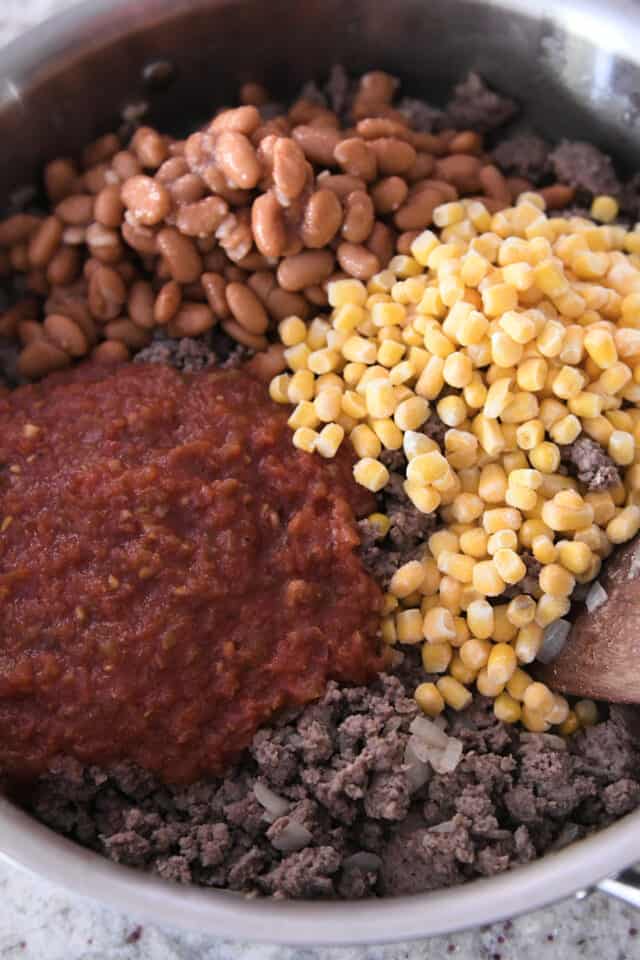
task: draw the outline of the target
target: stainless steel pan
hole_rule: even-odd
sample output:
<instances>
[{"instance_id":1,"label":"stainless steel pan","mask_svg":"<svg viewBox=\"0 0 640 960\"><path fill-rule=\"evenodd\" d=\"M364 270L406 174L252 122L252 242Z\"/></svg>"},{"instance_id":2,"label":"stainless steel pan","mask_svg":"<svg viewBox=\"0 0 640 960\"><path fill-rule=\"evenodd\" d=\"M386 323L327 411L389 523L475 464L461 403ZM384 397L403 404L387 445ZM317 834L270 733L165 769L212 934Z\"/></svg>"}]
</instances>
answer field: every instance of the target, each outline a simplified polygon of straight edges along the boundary
<instances>
[{"instance_id":1,"label":"stainless steel pan","mask_svg":"<svg viewBox=\"0 0 640 960\"><path fill-rule=\"evenodd\" d=\"M610 148L629 171L640 161L640 5L623 0L490 0L350 0L268 0L89 0L25 36L2 53L0 64L0 201L33 178L45 160L74 149L117 124L121 108L134 101L149 100L152 119L179 130L231 98L239 80L262 79L283 93L295 90L299 82L339 61L355 72L377 65L401 74L409 90L437 99L471 66L523 104L533 125L550 136L579 136ZM340 903L287 903L245 899L233 894L178 886L107 861L61 838L0 798L0 857L68 888L158 923L229 937L305 945L380 942L420 937L490 922L534 908L595 885L640 906L640 893L629 870L616 880L610 878L640 858L640 811L589 839L507 874L438 893L372 902ZM150 84L144 67L157 60L170 62L170 83Z\"/></svg>"}]
</instances>

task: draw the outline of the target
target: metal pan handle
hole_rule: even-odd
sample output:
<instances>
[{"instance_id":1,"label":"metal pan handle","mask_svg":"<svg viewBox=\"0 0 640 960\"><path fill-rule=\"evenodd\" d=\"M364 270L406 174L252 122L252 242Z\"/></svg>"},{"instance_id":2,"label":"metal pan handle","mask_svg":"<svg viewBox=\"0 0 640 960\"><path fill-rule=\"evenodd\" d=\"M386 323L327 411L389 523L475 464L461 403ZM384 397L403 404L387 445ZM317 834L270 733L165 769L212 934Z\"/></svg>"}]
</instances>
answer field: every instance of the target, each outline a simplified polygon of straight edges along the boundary
<instances>
[{"instance_id":1,"label":"metal pan handle","mask_svg":"<svg viewBox=\"0 0 640 960\"><path fill-rule=\"evenodd\" d=\"M631 868L621 872L621 873L615 877L605 879L597 884L596 887L599 891L616 898L631 906L640 909L640 873L635 869Z\"/></svg>"}]
</instances>

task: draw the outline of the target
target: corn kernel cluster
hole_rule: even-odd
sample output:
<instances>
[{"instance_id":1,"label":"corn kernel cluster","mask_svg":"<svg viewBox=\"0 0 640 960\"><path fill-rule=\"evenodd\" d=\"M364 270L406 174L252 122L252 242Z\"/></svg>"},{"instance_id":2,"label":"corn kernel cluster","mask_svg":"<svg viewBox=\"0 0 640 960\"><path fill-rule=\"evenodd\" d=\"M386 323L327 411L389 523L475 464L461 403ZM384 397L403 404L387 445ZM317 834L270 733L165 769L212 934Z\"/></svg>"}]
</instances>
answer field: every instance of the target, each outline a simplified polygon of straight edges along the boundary
<instances>
[{"instance_id":1,"label":"corn kernel cluster","mask_svg":"<svg viewBox=\"0 0 640 960\"><path fill-rule=\"evenodd\" d=\"M574 586L594 580L612 547L632 538L640 528L640 232L579 217L547 216L541 196L527 192L512 207L492 215L480 201L464 200L443 204L433 214L438 233L428 230L416 237L409 256L397 256L366 284L347 278L329 283L330 318L318 317L308 326L295 316L283 320L279 329L289 370L270 382L272 399L295 405L289 421L296 447L331 458L347 436L359 458L354 468L355 479L374 493L385 488L390 474L379 458L383 450L403 450L408 461L404 489L416 508L427 514L438 511L444 527L429 538L421 558L398 568L389 586L381 632L389 644L421 644L425 671L442 676L417 688L416 700L431 717L449 706L461 710L471 699L471 686L493 699L496 716L541 732L556 724L566 734L594 719L589 704L574 708L522 669L536 659L548 627L568 613ZM589 492L561 466L561 447L584 433L606 448L625 481L607 491ZM525 578L524 550L542 565L536 589L500 603L500 596ZM434 409L447 428L443 450L421 430ZM616 216L615 201L604 197L594 204L593 215L604 222ZM387 518L375 515L382 532Z\"/></svg>"}]
</instances>

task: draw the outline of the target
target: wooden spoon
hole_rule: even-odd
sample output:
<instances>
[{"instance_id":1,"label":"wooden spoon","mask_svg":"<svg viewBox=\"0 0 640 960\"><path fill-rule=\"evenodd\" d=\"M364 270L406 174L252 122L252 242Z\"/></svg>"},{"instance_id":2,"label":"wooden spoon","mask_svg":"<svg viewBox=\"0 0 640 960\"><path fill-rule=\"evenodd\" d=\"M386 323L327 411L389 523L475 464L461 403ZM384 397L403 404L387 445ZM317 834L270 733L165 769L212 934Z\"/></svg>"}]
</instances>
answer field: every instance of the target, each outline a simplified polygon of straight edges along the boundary
<instances>
[{"instance_id":1,"label":"wooden spoon","mask_svg":"<svg viewBox=\"0 0 640 960\"><path fill-rule=\"evenodd\" d=\"M640 704L640 535L611 556L599 580L608 597L591 612L585 607L577 617L564 648L554 661L536 671L539 678L556 691L578 696L615 702Z\"/></svg>"}]
</instances>

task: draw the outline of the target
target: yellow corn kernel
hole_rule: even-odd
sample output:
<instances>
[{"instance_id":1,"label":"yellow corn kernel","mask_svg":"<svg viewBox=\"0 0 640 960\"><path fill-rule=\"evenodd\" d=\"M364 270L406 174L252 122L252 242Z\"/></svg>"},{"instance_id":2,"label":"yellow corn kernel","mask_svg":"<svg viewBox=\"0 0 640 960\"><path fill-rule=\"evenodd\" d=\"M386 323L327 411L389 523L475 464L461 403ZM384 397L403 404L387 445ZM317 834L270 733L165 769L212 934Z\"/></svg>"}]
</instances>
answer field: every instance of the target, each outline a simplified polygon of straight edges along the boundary
<instances>
[{"instance_id":1,"label":"yellow corn kernel","mask_svg":"<svg viewBox=\"0 0 640 960\"><path fill-rule=\"evenodd\" d=\"M437 681L436 685L446 704L453 709L457 711L465 709L472 702L472 695L470 691L458 681L454 678L450 676L444 676Z\"/></svg>"},{"instance_id":2,"label":"yellow corn kernel","mask_svg":"<svg viewBox=\"0 0 640 960\"><path fill-rule=\"evenodd\" d=\"M269 394L271 399L276 403L285 404L290 402L288 392L289 385L291 378L288 374L281 374L276 376L270 381L269 388Z\"/></svg>"},{"instance_id":3,"label":"yellow corn kernel","mask_svg":"<svg viewBox=\"0 0 640 960\"><path fill-rule=\"evenodd\" d=\"M556 444L548 441L543 441L531 450L528 455L532 466L543 474L552 474L556 472L560 464L560 452Z\"/></svg>"},{"instance_id":4,"label":"yellow corn kernel","mask_svg":"<svg viewBox=\"0 0 640 960\"><path fill-rule=\"evenodd\" d=\"M406 346L391 339L387 339L379 346L377 354L377 363L388 368L392 368L400 362L406 350Z\"/></svg>"},{"instance_id":5,"label":"yellow corn kernel","mask_svg":"<svg viewBox=\"0 0 640 960\"><path fill-rule=\"evenodd\" d=\"M538 499L536 492L525 487L519 487L511 486L507 491L505 498L505 502L510 506L518 509L523 512L531 511L535 509Z\"/></svg>"},{"instance_id":6,"label":"yellow corn kernel","mask_svg":"<svg viewBox=\"0 0 640 960\"><path fill-rule=\"evenodd\" d=\"M635 443L633 434L620 430L614 430L611 435L607 446L608 452L612 459L618 464L624 466L628 466L633 462L635 455Z\"/></svg>"},{"instance_id":7,"label":"yellow corn kernel","mask_svg":"<svg viewBox=\"0 0 640 960\"><path fill-rule=\"evenodd\" d=\"M461 389L468 385L471 381L473 376L473 367L471 361L467 355L458 351L454 351L445 358L443 370L443 378L448 385Z\"/></svg>"},{"instance_id":8,"label":"yellow corn kernel","mask_svg":"<svg viewBox=\"0 0 640 960\"><path fill-rule=\"evenodd\" d=\"M426 349L434 355L443 359L455 351L455 345L444 333L440 325L436 321L432 321L427 327L424 334L424 345Z\"/></svg>"},{"instance_id":9,"label":"yellow corn kernel","mask_svg":"<svg viewBox=\"0 0 640 960\"><path fill-rule=\"evenodd\" d=\"M567 737L573 735L578 730L580 725L577 716L573 710L569 710L566 720L559 726L559 732L562 736Z\"/></svg>"},{"instance_id":10,"label":"yellow corn kernel","mask_svg":"<svg viewBox=\"0 0 640 960\"><path fill-rule=\"evenodd\" d=\"M489 464L483 467L480 476L478 488L478 494L486 503L502 503L507 489L507 477L505 472L499 464Z\"/></svg>"},{"instance_id":11,"label":"yellow corn kernel","mask_svg":"<svg viewBox=\"0 0 640 960\"><path fill-rule=\"evenodd\" d=\"M349 278L330 282L327 286L327 293L329 304L333 307L340 307L346 304L354 304L362 306L366 302L367 296L367 290L365 286L361 281Z\"/></svg>"},{"instance_id":12,"label":"yellow corn kernel","mask_svg":"<svg viewBox=\"0 0 640 960\"><path fill-rule=\"evenodd\" d=\"M563 445L572 443L578 437L581 432L582 428L580 420L572 414L568 414L550 426L549 433L553 441L558 444Z\"/></svg>"},{"instance_id":13,"label":"yellow corn kernel","mask_svg":"<svg viewBox=\"0 0 640 960\"><path fill-rule=\"evenodd\" d=\"M552 540L547 536L542 534L534 537L531 546L532 551L535 558L540 564L554 564L557 558L557 550L555 545Z\"/></svg>"},{"instance_id":14,"label":"yellow corn kernel","mask_svg":"<svg viewBox=\"0 0 640 960\"><path fill-rule=\"evenodd\" d=\"M506 615L508 620L518 629L534 621L536 610L536 603L533 598L526 594L522 594L513 598L507 606Z\"/></svg>"},{"instance_id":15,"label":"yellow corn kernel","mask_svg":"<svg viewBox=\"0 0 640 960\"><path fill-rule=\"evenodd\" d=\"M531 711L544 717L548 716L554 708L554 695L550 689L545 684L538 682L534 682L529 684L524 692L524 696L523 701L526 708Z\"/></svg>"},{"instance_id":16,"label":"yellow corn kernel","mask_svg":"<svg viewBox=\"0 0 640 960\"><path fill-rule=\"evenodd\" d=\"M606 534L610 542L614 544L618 544L626 542L634 537L640 528L640 507L634 505L630 505L621 510L607 525L606 530Z\"/></svg>"},{"instance_id":17,"label":"yellow corn kernel","mask_svg":"<svg viewBox=\"0 0 640 960\"><path fill-rule=\"evenodd\" d=\"M362 306L352 303L346 303L335 309L332 315L332 324L334 331L347 336L352 333L364 323L367 317L366 311Z\"/></svg>"},{"instance_id":18,"label":"yellow corn kernel","mask_svg":"<svg viewBox=\"0 0 640 960\"><path fill-rule=\"evenodd\" d=\"M439 492L432 487L425 487L424 485L412 483L407 480L403 486L405 492L415 507L421 512L425 514L430 514L437 510L441 503L441 496Z\"/></svg>"},{"instance_id":19,"label":"yellow corn kernel","mask_svg":"<svg viewBox=\"0 0 640 960\"><path fill-rule=\"evenodd\" d=\"M551 563L543 567L539 575L539 581L541 590L546 594L556 597L568 597L572 592L575 585L575 580L572 574L560 564Z\"/></svg>"},{"instance_id":20,"label":"yellow corn kernel","mask_svg":"<svg viewBox=\"0 0 640 960\"><path fill-rule=\"evenodd\" d=\"M472 582L474 589L484 596L498 596L505 590L505 583L492 560L478 561L474 566Z\"/></svg>"},{"instance_id":21,"label":"yellow corn kernel","mask_svg":"<svg viewBox=\"0 0 640 960\"><path fill-rule=\"evenodd\" d=\"M388 645L395 645L397 642L397 632L394 617L389 615L382 617L381 624L381 634L383 642Z\"/></svg>"},{"instance_id":22,"label":"yellow corn kernel","mask_svg":"<svg viewBox=\"0 0 640 960\"><path fill-rule=\"evenodd\" d=\"M505 583L514 584L520 581L526 574L526 567L524 563L516 553L511 549L502 548L497 550L493 555L493 562L499 575Z\"/></svg>"},{"instance_id":23,"label":"yellow corn kernel","mask_svg":"<svg viewBox=\"0 0 640 960\"><path fill-rule=\"evenodd\" d=\"M488 260L478 252L470 249L461 259L461 263L460 278L464 284L475 288L482 281L489 271L491 266Z\"/></svg>"},{"instance_id":24,"label":"yellow corn kernel","mask_svg":"<svg viewBox=\"0 0 640 960\"><path fill-rule=\"evenodd\" d=\"M493 699L498 697L503 691L504 685L491 679L488 673L488 668L484 666L478 673L476 679L476 685L478 692L482 695Z\"/></svg>"},{"instance_id":25,"label":"yellow corn kernel","mask_svg":"<svg viewBox=\"0 0 640 960\"><path fill-rule=\"evenodd\" d=\"M289 368L295 372L308 369L308 358L311 351L305 343L300 343L285 349L284 354L285 359Z\"/></svg>"},{"instance_id":26,"label":"yellow corn kernel","mask_svg":"<svg viewBox=\"0 0 640 960\"><path fill-rule=\"evenodd\" d=\"M517 307L518 301L518 292L515 287L509 285L504 283L498 283L489 287L482 291L482 300L484 313L491 317L497 317L509 310L513 310Z\"/></svg>"},{"instance_id":27,"label":"yellow corn kernel","mask_svg":"<svg viewBox=\"0 0 640 960\"><path fill-rule=\"evenodd\" d=\"M340 400L341 408L342 412L356 420L363 419L367 414L366 404L364 398L354 390L347 390L341 395Z\"/></svg>"},{"instance_id":28,"label":"yellow corn kernel","mask_svg":"<svg viewBox=\"0 0 640 960\"><path fill-rule=\"evenodd\" d=\"M540 714L531 710L525 705L522 709L521 714L521 721L523 725L528 731L538 733L543 733L549 730L551 724Z\"/></svg>"},{"instance_id":29,"label":"yellow corn kernel","mask_svg":"<svg viewBox=\"0 0 640 960\"><path fill-rule=\"evenodd\" d=\"M593 557L592 551L587 544L576 541L563 540L558 542L556 546L559 562L572 574L581 574L588 570L591 564ZM544 592L551 592L543 587Z\"/></svg>"},{"instance_id":30,"label":"yellow corn kernel","mask_svg":"<svg viewBox=\"0 0 640 960\"><path fill-rule=\"evenodd\" d=\"M518 536L514 530L509 528L505 528L497 531L489 536L487 542L487 553L492 557L498 550L505 549L517 550Z\"/></svg>"},{"instance_id":31,"label":"yellow corn kernel","mask_svg":"<svg viewBox=\"0 0 640 960\"><path fill-rule=\"evenodd\" d=\"M451 467L456 470L466 469L475 465L478 458L478 442L476 437L470 432L451 428L445 433L445 446L447 459Z\"/></svg>"},{"instance_id":32,"label":"yellow corn kernel","mask_svg":"<svg viewBox=\"0 0 640 960\"><path fill-rule=\"evenodd\" d=\"M464 664L457 652L453 654L448 670L449 675L462 684L469 685L473 683L476 677L477 672Z\"/></svg>"},{"instance_id":33,"label":"yellow corn kernel","mask_svg":"<svg viewBox=\"0 0 640 960\"><path fill-rule=\"evenodd\" d=\"M554 706L547 716L548 722L554 725L562 725L568 718L570 709L567 701L562 695L554 694Z\"/></svg>"},{"instance_id":34,"label":"yellow corn kernel","mask_svg":"<svg viewBox=\"0 0 640 960\"><path fill-rule=\"evenodd\" d=\"M543 389L545 385L548 372L548 365L545 359L540 357L532 357L522 361L517 371L517 382L521 390L534 393Z\"/></svg>"},{"instance_id":35,"label":"yellow corn kernel","mask_svg":"<svg viewBox=\"0 0 640 960\"><path fill-rule=\"evenodd\" d=\"M483 409L483 413L484 417L492 419L499 417L510 401L512 397L510 390L512 381L510 377L502 377L492 382L487 391Z\"/></svg>"},{"instance_id":36,"label":"yellow corn kernel","mask_svg":"<svg viewBox=\"0 0 640 960\"><path fill-rule=\"evenodd\" d=\"M288 419L288 425L294 430L301 427L315 428L320 422L315 410L314 403L307 401L303 401L297 404L297 405Z\"/></svg>"},{"instance_id":37,"label":"yellow corn kernel","mask_svg":"<svg viewBox=\"0 0 640 960\"><path fill-rule=\"evenodd\" d=\"M385 514L377 512L369 515L367 518L368 523L374 527L379 537L384 538L389 531L391 524L390 518Z\"/></svg>"},{"instance_id":38,"label":"yellow corn kernel","mask_svg":"<svg viewBox=\"0 0 640 960\"><path fill-rule=\"evenodd\" d=\"M520 512L513 508L506 507L486 510L483 516L483 527L486 533L490 535L504 529L519 530L522 523L522 518Z\"/></svg>"},{"instance_id":39,"label":"yellow corn kernel","mask_svg":"<svg viewBox=\"0 0 640 960\"><path fill-rule=\"evenodd\" d=\"M517 668L517 659L513 647L506 643L498 643L492 646L486 668L489 681L500 686L504 686L509 680Z\"/></svg>"},{"instance_id":40,"label":"yellow corn kernel","mask_svg":"<svg viewBox=\"0 0 640 960\"><path fill-rule=\"evenodd\" d=\"M514 647L517 659L520 664L528 664L535 660L542 645L544 634L542 627L537 622L532 622L519 629L515 640Z\"/></svg>"},{"instance_id":41,"label":"yellow corn kernel","mask_svg":"<svg viewBox=\"0 0 640 960\"><path fill-rule=\"evenodd\" d=\"M475 673L487 664L492 649L492 645L487 639L472 637L464 642L459 650L459 656L462 662L467 668Z\"/></svg>"},{"instance_id":42,"label":"yellow corn kernel","mask_svg":"<svg viewBox=\"0 0 640 960\"><path fill-rule=\"evenodd\" d=\"M395 274L389 270L384 270L371 277L367 284L367 290L368 294L384 293L388 293L391 289L396 280Z\"/></svg>"},{"instance_id":43,"label":"yellow corn kernel","mask_svg":"<svg viewBox=\"0 0 640 960\"><path fill-rule=\"evenodd\" d=\"M336 387L330 386L318 393L313 402L314 409L319 421L329 423L336 420L342 409L342 392Z\"/></svg>"},{"instance_id":44,"label":"yellow corn kernel","mask_svg":"<svg viewBox=\"0 0 640 960\"><path fill-rule=\"evenodd\" d=\"M362 363L368 365L376 363L377 351L375 342L364 338L360 336L351 336L344 344L342 348L342 353L345 359L352 362Z\"/></svg>"},{"instance_id":45,"label":"yellow corn kernel","mask_svg":"<svg viewBox=\"0 0 640 960\"><path fill-rule=\"evenodd\" d=\"M582 372L574 367L564 365L556 375L553 380L552 389L553 393L560 398L566 400L579 394L583 387L585 378Z\"/></svg>"},{"instance_id":46,"label":"yellow corn kernel","mask_svg":"<svg viewBox=\"0 0 640 960\"><path fill-rule=\"evenodd\" d=\"M278 333L283 344L288 347L294 346L305 342L307 334L307 327L303 320L296 316L289 316L280 322L278 326Z\"/></svg>"},{"instance_id":47,"label":"yellow corn kernel","mask_svg":"<svg viewBox=\"0 0 640 960\"><path fill-rule=\"evenodd\" d=\"M422 645L421 655L423 667L427 673L445 673L452 658L453 652L452 646L448 643L444 642L427 642Z\"/></svg>"},{"instance_id":48,"label":"yellow corn kernel","mask_svg":"<svg viewBox=\"0 0 640 960\"><path fill-rule=\"evenodd\" d=\"M417 560L413 560L406 563L397 569L393 575L389 584L389 592L393 595L401 599L405 598L415 591L421 589L425 578L425 570L422 563Z\"/></svg>"},{"instance_id":49,"label":"yellow corn kernel","mask_svg":"<svg viewBox=\"0 0 640 960\"><path fill-rule=\"evenodd\" d=\"M350 439L356 453L361 458L377 458L381 451L381 444L379 439L370 427L364 424L359 424L353 428L350 434Z\"/></svg>"},{"instance_id":50,"label":"yellow corn kernel","mask_svg":"<svg viewBox=\"0 0 640 960\"><path fill-rule=\"evenodd\" d=\"M447 473L448 465L446 458L437 450L433 450L416 456L408 462L407 471L407 478L412 481L420 482L424 484L429 484L441 478Z\"/></svg>"},{"instance_id":51,"label":"yellow corn kernel","mask_svg":"<svg viewBox=\"0 0 640 960\"><path fill-rule=\"evenodd\" d=\"M482 448L489 457L495 457L505 449L506 443L504 434L500 425L496 420L490 419L479 413L473 420L472 428ZM440 404L438 404L438 413L440 413Z\"/></svg>"},{"instance_id":52,"label":"yellow corn kernel","mask_svg":"<svg viewBox=\"0 0 640 960\"><path fill-rule=\"evenodd\" d=\"M456 638L456 632L452 614L448 609L442 606L435 606L426 613L423 623L423 636L429 643L448 642Z\"/></svg>"},{"instance_id":53,"label":"yellow corn kernel","mask_svg":"<svg viewBox=\"0 0 640 960\"><path fill-rule=\"evenodd\" d=\"M377 460L371 457L364 457L354 464L353 473L356 482L373 492L377 492L383 488L389 481L389 473L386 467Z\"/></svg>"},{"instance_id":54,"label":"yellow corn kernel","mask_svg":"<svg viewBox=\"0 0 640 960\"><path fill-rule=\"evenodd\" d=\"M538 517L531 517L524 521L518 535L519 540L522 545L527 548L531 548L533 542L535 537L543 534L549 538L553 538L553 531Z\"/></svg>"},{"instance_id":55,"label":"yellow corn kernel","mask_svg":"<svg viewBox=\"0 0 640 960\"><path fill-rule=\"evenodd\" d=\"M398 643L413 644L423 641L423 617L420 610L416 609L408 609L396 614L395 621Z\"/></svg>"},{"instance_id":56,"label":"yellow corn kernel","mask_svg":"<svg viewBox=\"0 0 640 960\"><path fill-rule=\"evenodd\" d=\"M598 416L602 413L603 405L603 397L591 391L585 391L579 393L568 400L568 407L571 413L580 418L593 418Z\"/></svg>"},{"instance_id":57,"label":"yellow corn kernel","mask_svg":"<svg viewBox=\"0 0 640 960\"><path fill-rule=\"evenodd\" d=\"M599 718L597 706L594 701L585 699L577 702L574 707L574 711L580 726L585 727L593 726L597 723Z\"/></svg>"},{"instance_id":58,"label":"yellow corn kernel","mask_svg":"<svg viewBox=\"0 0 640 960\"><path fill-rule=\"evenodd\" d=\"M592 328L586 331L584 342L585 349L589 355L599 368L606 370L618 361L618 354L615 341L609 331L598 328Z\"/></svg>"},{"instance_id":59,"label":"yellow corn kernel","mask_svg":"<svg viewBox=\"0 0 640 960\"><path fill-rule=\"evenodd\" d=\"M514 724L519 721L521 714L521 708L520 703L516 700L507 692L503 692L498 695L494 701L493 707L496 718L506 723Z\"/></svg>"},{"instance_id":60,"label":"yellow corn kernel","mask_svg":"<svg viewBox=\"0 0 640 960\"><path fill-rule=\"evenodd\" d=\"M604 491L598 492L594 491L586 494L585 499L592 507L594 512L594 521L597 526L603 527L615 516L616 510L615 504L609 491Z\"/></svg>"},{"instance_id":61,"label":"yellow corn kernel","mask_svg":"<svg viewBox=\"0 0 640 960\"><path fill-rule=\"evenodd\" d=\"M494 608L485 600L475 600L468 605L466 613L467 619L467 624L474 637L483 640L490 638L494 629Z\"/></svg>"},{"instance_id":62,"label":"yellow corn kernel","mask_svg":"<svg viewBox=\"0 0 640 960\"><path fill-rule=\"evenodd\" d=\"M542 520L553 530L562 532L579 530L590 525L593 521L593 508L574 490L562 490L544 504L542 512Z\"/></svg>"},{"instance_id":63,"label":"yellow corn kernel","mask_svg":"<svg viewBox=\"0 0 640 960\"><path fill-rule=\"evenodd\" d=\"M423 568L423 580L421 588L421 592L426 596L430 596L437 593L441 579L441 575L434 558L428 557L421 561Z\"/></svg>"},{"instance_id":64,"label":"yellow corn kernel","mask_svg":"<svg viewBox=\"0 0 640 960\"><path fill-rule=\"evenodd\" d=\"M397 426L403 431L417 431L420 426L427 420L430 411L428 402L422 397L416 396L412 396L398 404L394 413L394 420Z\"/></svg>"},{"instance_id":65,"label":"yellow corn kernel","mask_svg":"<svg viewBox=\"0 0 640 960\"><path fill-rule=\"evenodd\" d=\"M436 562L440 552L444 550L454 552L458 551L459 545L459 540L456 534L446 529L442 529L437 531L429 536L428 541L429 550Z\"/></svg>"},{"instance_id":66,"label":"yellow corn kernel","mask_svg":"<svg viewBox=\"0 0 640 960\"><path fill-rule=\"evenodd\" d=\"M460 548L462 552L476 559L483 559L487 554L487 535L481 528L474 528L466 531L460 535Z\"/></svg>"},{"instance_id":67,"label":"yellow corn kernel","mask_svg":"<svg viewBox=\"0 0 640 960\"><path fill-rule=\"evenodd\" d=\"M414 699L423 713L430 717L436 717L444 710L445 704L444 700L440 692L434 683L429 682L420 684L416 689L414 693Z\"/></svg>"},{"instance_id":68,"label":"yellow corn kernel","mask_svg":"<svg viewBox=\"0 0 640 960\"><path fill-rule=\"evenodd\" d=\"M518 666L506 684L508 693L517 701L522 702L526 690L533 681L531 677L523 670Z\"/></svg>"},{"instance_id":69,"label":"yellow corn kernel","mask_svg":"<svg viewBox=\"0 0 640 960\"><path fill-rule=\"evenodd\" d=\"M404 360L394 365L389 371L389 380L393 385L398 386L406 383L416 377L416 372L412 362L408 360Z\"/></svg>"},{"instance_id":70,"label":"yellow corn kernel","mask_svg":"<svg viewBox=\"0 0 640 960\"><path fill-rule=\"evenodd\" d=\"M618 362L602 372L599 378L598 383L604 394L614 395L623 389L629 382L632 378L633 372L627 364L622 362Z\"/></svg>"},{"instance_id":71,"label":"yellow corn kernel","mask_svg":"<svg viewBox=\"0 0 640 960\"><path fill-rule=\"evenodd\" d=\"M327 340L327 333L330 328L329 322L320 317L316 317L311 323L307 329L307 335L306 342L311 351L317 351L326 346Z\"/></svg>"},{"instance_id":72,"label":"yellow corn kernel","mask_svg":"<svg viewBox=\"0 0 640 960\"><path fill-rule=\"evenodd\" d=\"M342 377L345 383L349 387L356 387L359 383L367 368L365 364L352 362L345 365L342 372Z\"/></svg>"},{"instance_id":73,"label":"yellow corn kernel","mask_svg":"<svg viewBox=\"0 0 640 960\"><path fill-rule=\"evenodd\" d=\"M527 312L520 313L511 310L506 312L500 317L499 324L503 331L515 342L519 344L527 344L537 336L537 325L534 318Z\"/></svg>"},{"instance_id":74,"label":"yellow corn kernel","mask_svg":"<svg viewBox=\"0 0 640 960\"><path fill-rule=\"evenodd\" d=\"M593 198L591 206L590 213L593 218L604 223L610 223L614 221L618 215L619 209L618 203L614 197L607 195L599 195Z\"/></svg>"},{"instance_id":75,"label":"yellow corn kernel","mask_svg":"<svg viewBox=\"0 0 640 960\"><path fill-rule=\"evenodd\" d=\"M392 450L401 449L403 436L401 432L392 419L389 418L371 419L371 427L385 449Z\"/></svg>"},{"instance_id":76,"label":"yellow corn kernel","mask_svg":"<svg viewBox=\"0 0 640 960\"><path fill-rule=\"evenodd\" d=\"M410 461L420 454L427 453L434 451L439 452L439 448L436 442L422 433L410 430L404 432L403 441L403 448L406 458Z\"/></svg>"},{"instance_id":77,"label":"yellow corn kernel","mask_svg":"<svg viewBox=\"0 0 640 960\"><path fill-rule=\"evenodd\" d=\"M484 504L480 497L472 493L462 492L456 496L451 506L451 512L456 523L471 523L480 517L484 509ZM478 530L479 533L483 532Z\"/></svg>"},{"instance_id":78,"label":"yellow corn kernel","mask_svg":"<svg viewBox=\"0 0 640 960\"><path fill-rule=\"evenodd\" d=\"M440 572L449 576L462 583L471 583L473 575L473 569L475 565L474 559L464 554L445 550L440 552L437 561L438 568Z\"/></svg>"},{"instance_id":79,"label":"yellow corn kernel","mask_svg":"<svg viewBox=\"0 0 640 960\"><path fill-rule=\"evenodd\" d=\"M522 358L523 353L523 349L522 345L511 338L508 334L501 330L498 330L490 335L492 362L501 367L508 368L517 366Z\"/></svg>"},{"instance_id":80,"label":"yellow corn kernel","mask_svg":"<svg viewBox=\"0 0 640 960\"><path fill-rule=\"evenodd\" d=\"M437 398L444 386L443 370L444 366L444 362L443 358L436 356L431 356L428 361L418 379L415 386L415 393L429 400L433 400Z\"/></svg>"},{"instance_id":81,"label":"yellow corn kernel","mask_svg":"<svg viewBox=\"0 0 640 960\"><path fill-rule=\"evenodd\" d=\"M439 586L439 595L440 605L448 610L454 615L454 628L455 626L455 617L460 613L461 609L460 601L462 586L461 582L446 574L442 576ZM454 643L454 638L451 638L451 642ZM456 639L458 632L456 629Z\"/></svg>"},{"instance_id":82,"label":"yellow corn kernel","mask_svg":"<svg viewBox=\"0 0 640 960\"><path fill-rule=\"evenodd\" d=\"M613 428L609 421L603 416L596 416L596 417L582 420L582 424L584 432L603 446L606 446L613 430Z\"/></svg>"},{"instance_id":83,"label":"yellow corn kernel","mask_svg":"<svg viewBox=\"0 0 640 960\"><path fill-rule=\"evenodd\" d=\"M397 400L394 388L390 382L381 379L377 379L367 384L365 392L365 399L368 416L378 419L382 419L392 416L395 411L397 404Z\"/></svg>"},{"instance_id":84,"label":"yellow corn kernel","mask_svg":"<svg viewBox=\"0 0 640 960\"><path fill-rule=\"evenodd\" d=\"M315 449L318 454L327 459L333 458L336 454L345 436L345 432L342 426L336 423L327 423L320 432L315 442Z\"/></svg>"},{"instance_id":85,"label":"yellow corn kernel","mask_svg":"<svg viewBox=\"0 0 640 960\"><path fill-rule=\"evenodd\" d=\"M544 326L536 341L537 348L544 357L552 358L558 356L562 351L564 347L565 333L565 327L560 323L550 319Z\"/></svg>"},{"instance_id":86,"label":"yellow corn kernel","mask_svg":"<svg viewBox=\"0 0 640 960\"><path fill-rule=\"evenodd\" d=\"M318 435L316 431L308 427L300 427L295 430L292 439L293 445L297 448L310 453L314 451Z\"/></svg>"},{"instance_id":87,"label":"yellow corn kernel","mask_svg":"<svg viewBox=\"0 0 640 960\"><path fill-rule=\"evenodd\" d=\"M573 271L580 280L595 280L604 276L607 272L609 268L609 257L607 253L587 250L576 252L571 260L571 266Z\"/></svg>"},{"instance_id":88,"label":"yellow corn kernel","mask_svg":"<svg viewBox=\"0 0 640 960\"><path fill-rule=\"evenodd\" d=\"M543 594L538 601L536 613L536 623L543 628L547 627L556 620L562 618L569 612L570 606L570 602L568 598Z\"/></svg>"},{"instance_id":89,"label":"yellow corn kernel","mask_svg":"<svg viewBox=\"0 0 640 960\"><path fill-rule=\"evenodd\" d=\"M534 268L534 280L537 287L547 296L553 298L562 295L568 288L569 284L564 272L561 261L550 258L537 263Z\"/></svg>"}]
</instances>

